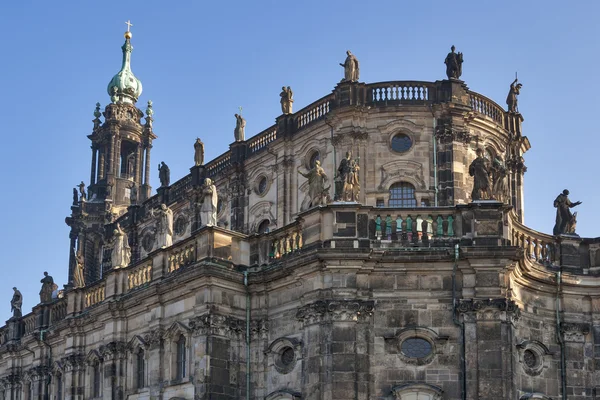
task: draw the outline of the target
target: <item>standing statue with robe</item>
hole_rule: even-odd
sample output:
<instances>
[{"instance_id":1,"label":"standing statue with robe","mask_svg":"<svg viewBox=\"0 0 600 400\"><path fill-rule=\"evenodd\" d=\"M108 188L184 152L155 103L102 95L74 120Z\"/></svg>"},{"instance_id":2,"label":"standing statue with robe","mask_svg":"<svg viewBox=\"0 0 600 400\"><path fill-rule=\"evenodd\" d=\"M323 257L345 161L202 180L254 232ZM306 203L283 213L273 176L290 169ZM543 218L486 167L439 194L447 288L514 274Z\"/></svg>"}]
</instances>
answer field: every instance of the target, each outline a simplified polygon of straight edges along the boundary
<instances>
[{"instance_id":1,"label":"standing statue with robe","mask_svg":"<svg viewBox=\"0 0 600 400\"><path fill-rule=\"evenodd\" d=\"M471 196L473 201L491 199L491 195L490 168L489 162L483 155L483 150L479 147L476 151L477 158L469 165L469 175L474 178L473 188Z\"/></svg>"},{"instance_id":2,"label":"standing statue with robe","mask_svg":"<svg viewBox=\"0 0 600 400\"><path fill-rule=\"evenodd\" d=\"M131 249L129 245L127 236L125 232L121 228L118 222L114 231L113 232L113 248L111 257L112 265L113 269L123 268L129 265L131 257Z\"/></svg>"},{"instance_id":3,"label":"standing statue with robe","mask_svg":"<svg viewBox=\"0 0 600 400\"><path fill-rule=\"evenodd\" d=\"M22 317L22 307L23 297L20 291L15 287L13 287L13 292L14 290L13 296L11 300L11 312L13 313L13 317Z\"/></svg>"},{"instance_id":4,"label":"standing statue with robe","mask_svg":"<svg viewBox=\"0 0 600 400\"><path fill-rule=\"evenodd\" d=\"M360 187L359 174L360 168L357 160L352 160L349 166L349 170L345 176L344 184L343 189L343 201L352 202L357 202L360 192Z\"/></svg>"},{"instance_id":5,"label":"standing statue with robe","mask_svg":"<svg viewBox=\"0 0 600 400\"><path fill-rule=\"evenodd\" d=\"M172 245L173 227L173 213L171 209L167 205L163 203L158 211L150 210L151 214L153 218L158 218L157 234L157 248L163 248L168 247Z\"/></svg>"},{"instance_id":6,"label":"standing statue with robe","mask_svg":"<svg viewBox=\"0 0 600 400\"><path fill-rule=\"evenodd\" d=\"M204 226L217 226L217 216L218 196L217 189L212 180L206 177L202 190L202 195L203 199L200 211L201 213L201 221Z\"/></svg>"},{"instance_id":7,"label":"standing statue with robe","mask_svg":"<svg viewBox=\"0 0 600 400\"><path fill-rule=\"evenodd\" d=\"M291 89L289 85L286 89L285 85L283 88L282 86L282 91L280 94L281 99L280 100L282 112L284 114L292 114L293 94L292 90Z\"/></svg>"},{"instance_id":8,"label":"standing statue with robe","mask_svg":"<svg viewBox=\"0 0 600 400\"><path fill-rule=\"evenodd\" d=\"M195 143L194 144L194 160L195 166L200 166L204 164L204 145L200 138L197 138Z\"/></svg>"},{"instance_id":9,"label":"standing statue with robe","mask_svg":"<svg viewBox=\"0 0 600 400\"><path fill-rule=\"evenodd\" d=\"M461 77L462 73L463 54L461 52L455 53L455 46L452 44L451 51L447 56L444 62L446 65L446 72L448 79L458 79Z\"/></svg>"},{"instance_id":10,"label":"standing statue with robe","mask_svg":"<svg viewBox=\"0 0 600 400\"><path fill-rule=\"evenodd\" d=\"M81 288L85 287L84 264L85 262L83 254L82 249L76 252L74 248L73 251L75 254L75 265L73 277L74 288Z\"/></svg>"},{"instance_id":11,"label":"standing statue with robe","mask_svg":"<svg viewBox=\"0 0 600 400\"><path fill-rule=\"evenodd\" d=\"M328 178L327 177L324 170L321 166L320 160L316 160L313 168L306 173L302 173L298 167L298 173L308 179L308 183L309 187L308 194L310 201L308 208L327 204L327 193L330 187L325 187Z\"/></svg>"},{"instance_id":12,"label":"standing statue with robe","mask_svg":"<svg viewBox=\"0 0 600 400\"><path fill-rule=\"evenodd\" d=\"M507 170L504 164L502 156L497 155L491 165L492 187L493 198L501 202L507 203L509 202Z\"/></svg>"},{"instance_id":13,"label":"standing statue with robe","mask_svg":"<svg viewBox=\"0 0 600 400\"><path fill-rule=\"evenodd\" d=\"M170 184L170 170L168 166L166 165L164 161L163 161L159 164L158 168L159 172L159 178L161 186L162 187L168 187Z\"/></svg>"},{"instance_id":14,"label":"standing statue with robe","mask_svg":"<svg viewBox=\"0 0 600 400\"><path fill-rule=\"evenodd\" d=\"M560 195L558 195L554 202L554 207L557 208L555 225L553 229L553 235L568 234L575 234L576 216L577 212L573 215L569 209L581 204L581 200L573 203L568 199L569 192L566 188Z\"/></svg>"},{"instance_id":15,"label":"standing statue with robe","mask_svg":"<svg viewBox=\"0 0 600 400\"><path fill-rule=\"evenodd\" d=\"M39 293L40 297L40 302L43 304L52 302L52 295L53 291L59 287L54 283L52 276L48 275L48 272L44 272L44 278L41 279L42 287Z\"/></svg>"},{"instance_id":16,"label":"standing statue with robe","mask_svg":"<svg viewBox=\"0 0 600 400\"><path fill-rule=\"evenodd\" d=\"M245 139L245 132L246 120L240 115L242 114L235 114L236 122L236 126L234 130L234 135L235 141L244 141Z\"/></svg>"},{"instance_id":17,"label":"standing statue with robe","mask_svg":"<svg viewBox=\"0 0 600 400\"><path fill-rule=\"evenodd\" d=\"M346 52L347 56L344 63L340 63L340 66L344 67L344 77L343 81L350 82L357 82L359 79L359 63L356 57L349 51Z\"/></svg>"},{"instance_id":18,"label":"standing statue with robe","mask_svg":"<svg viewBox=\"0 0 600 400\"><path fill-rule=\"evenodd\" d=\"M518 113L518 97L516 97L520 94L520 90L523 84L519 83L516 78L510 86L509 94L508 94L506 102L508 106L508 111L514 113Z\"/></svg>"}]
</instances>

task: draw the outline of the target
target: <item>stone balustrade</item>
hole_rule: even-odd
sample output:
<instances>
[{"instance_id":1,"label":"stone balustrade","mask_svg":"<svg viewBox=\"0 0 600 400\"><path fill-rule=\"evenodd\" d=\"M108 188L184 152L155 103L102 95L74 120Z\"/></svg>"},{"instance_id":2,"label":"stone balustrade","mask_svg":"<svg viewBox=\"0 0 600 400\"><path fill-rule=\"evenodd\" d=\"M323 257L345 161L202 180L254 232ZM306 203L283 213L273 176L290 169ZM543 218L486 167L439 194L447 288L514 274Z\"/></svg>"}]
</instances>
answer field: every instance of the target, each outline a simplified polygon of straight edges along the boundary
<instances>
[{"instance_id":1,"label":"stone balustrade","mask_svg":"<svg viewBox=\"0 0 600 400\"><path fill-rule=\"evenodd\" d=\"M430 82L408 81L394 81L390 82L384 82L367 85L368 95L367 100L375 104L380 103L392 104L396 103L401 104L419 103L431 102L435 96L435 83Z\"/></svg>"},{"instance_id":2,"label":"stone balustrade","mask_svg":"<svg viewBox=\"0 0 600 400\"><path fill-rule=\"evenodd\" d=\"M331 103L333 100L333 95L330 95L318 100L294 114L296 122L296 127L298 131L313 122L322 119L325 115L331 111Z\"/></svg>"},{"instance_id":3,"label":"stone balustrade","mask_svg":"<svg viewBox=\"0 0 600 400\"><path fill-rule=\"evenodd\" d=\"M85 293L85 307L87 308L97 304L101 302L105 299L105 282L103 281L87 289Z\"/></svg>"},{"instance_id":4,"label":"stone balustrade","mask_svg":"<svg viewBox=\"0 0 600 400\"><path fill-rule=\"evenodd\" d=\"M427 246L435 242L460 238L460 232L457 232L457 222L458 216L455 208L444 209L436 208L407 208L405 209L373 209L369 214L371 222L370 237L376 241L379 245L387 243L399 244L404 246L415 245Z\"/></svg>"},{"instance_id":5,"label":"stone balustrade","mask_svg":"<svg viewBox=\"0 0 600 400\"><path fill-rule=\"evenodd\" d=\"M519 247L524 250L525 257L533 261L548 265L558 262L558 248L554 236L541 233L527 227L520 223L516 214L512 210L509 214L510 240L512 245Z\"/></svg>"},{"instance_id":6,"label":"stone balustrade","mask_svg":"<svg viewBox=\"0 0 600 400\"><path fill-rule=\"evenodd\" d=\"M168 272L171 273L196 261L196 245L195 241L188 241L180 245L175 246L168 250L167 263Z\"/></svg>"},{"instance_id":7,"label":"stone balustrade","mask_svg":"<svg viewBox=\"0 0 600 400\"><path fill-rule=\"evenodd\" d=\"M36 317L34 313L30 313L30 314L24 316L22 320L23 334L25 335L33 333L36 327Z\"/></svg>"},{"instance_id":8,"label":"stone balustrade","mask_svg":"<svg viewBox=\"0 0 600 400\"><path fill-rule=\"evenodd\" d=\"M206 165L206 175L209 177L213 177L229 166L231 162L231 153L227 152L222 155L216 159L212 161Z\"/></svg>"},{"instance_id":9,"label":"stone balustrade","mask_svg":"<svg viewBox=\"0 0 600 400\"><path fill-rule=\"evenodd\" d=\"M276 126L272 126L266 130L256 135L248 140L247 145L249 155L254 154L266 148L268 144L276 140L277 138L277 130Z\"/></svg>"},{"instance_id":10,"label":"stone balustrade","mask_svg":"<svg viewBox=\"0 0 600 400\"><path fill-rule=\"evenodd\" d=\"M504 127L505 113L504 109L496 103L490 99L480 94L473 92L469 92L471 106L473 110L485 116L489 117L496 122L500 126Z\"/></svg>"},{"instance_id":11,"label":"stone balustrade","mask_svg":"<svg viewBox=\"0 0 600 400\"><path fill-rule=\"evenodd\" d=\"M133 269L127 272L127 289L129 290L138 287L147 283L151 282L152 278L152 263L147 263L143 265Z\"/></svg>"},{"instance_id":12,"label":"stone balustrade","mask_svg":"<svg viewBox=\"0 0 600 400\"><path fill-rule=\"evenodd\" d=\"M303 248L303 238L302 229L299 224L294 224L291 226L285 227L285 229L280 229L273 232L269 235L270 248L268 256L271 259L280 259Z\"/></svg>"},{"instance_id":13,"label":"stone balustrade","mask_svg":"<svg viewBox=\"0 0 600 400\"><path fill-rule=\"evenodd\" d=\"M67 305L68 307L67 299L63 297L59 299L59 300L52 304L51 313L51 323L56 323L64 319L65 319L67 312Z\"/></svg>"}]
</instances>

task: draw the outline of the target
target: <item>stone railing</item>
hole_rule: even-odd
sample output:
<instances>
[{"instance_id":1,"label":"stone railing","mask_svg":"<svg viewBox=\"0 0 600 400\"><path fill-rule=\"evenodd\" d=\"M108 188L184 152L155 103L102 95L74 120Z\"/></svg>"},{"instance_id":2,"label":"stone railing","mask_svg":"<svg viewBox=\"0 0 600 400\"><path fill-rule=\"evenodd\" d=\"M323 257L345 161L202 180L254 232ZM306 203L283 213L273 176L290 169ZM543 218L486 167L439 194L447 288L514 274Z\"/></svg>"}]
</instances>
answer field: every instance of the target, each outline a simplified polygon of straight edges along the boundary
<instances>
[{"instance_id":1,"label":"stone railing","mask_svg":"<svg viewBox=\"0 0 600 400\"><path fill-rule=\"evenodd\" d=\"M254 136L247 141L248 155L254 154L266 148L268 144L276 140L277 138L277 126L273 126Z\"/></svg>"},{"instance_id":2,"label":"stone railing","mask_svg":"<svg viewBox=\"0 0 600 400\"><path fill-rule=\"evenodd\" d=\"M381 245L392 244L403 246L428 246L436 243L458 239L462 234L459 229L457 212L456 208L373 208L369 214L370 224L369 237Z\"/></svg>"},{"instance_id":3,"label":"stone railing","mask_svg":"<svg viewBox=\"0 0 600 400\"><path fill-rule=\"evenodd\" d=\"M188 240L175 246L174 246L168 250L167 261L168 259L167 267L167 271L170 273L175 271L192 263L196 260L196 242L193 240Z\"/></svg>"},{"instance_id":4,"label":"stone railing","mask_svg":"<svg viewBox=\"0 0 600 400\"><path fill-rule=\"evenodd\" d=\"M105 282L103 281L87 289L85 293L85 308L90 307L101 302L105 299Z\"/></svg>"},{"instance_id":5,"label":"stone railing","mask_svg":"<svg viewBox=\"0 0 600 400\"><path fill-rule=\"evenodd\" d=\"M367 85L367 102L377 103L398 104L406 104L432 102L435 98L436 88L435 83L431 82L409 81L393 81L391 82L382 82Z\"/></svg>"},{"instance_id":6,"label":"stone railing","mask_svg":"<svg viewBox=\"0 0 600 400\"><path fill-rule=\"evenodd\" d=\"M268 253L265 258L267 257L272 260L280 259L303 248L303 235L301 226L297 223L292 224L272 232L267 235L267 239L269 244L268 248Z\"/></svg>"},{"instance_id":7,"label":"stone railing","mask_svg":"<svg viewBox=\"0 0 600 400\"><path fill-rule=\"evenodd\" d=\"M24 335L30 334L35 331L36 325L36 317L34 313L30 313L30 314L25 315L22 320L23 332Z\"/></svg>"},{"instance_id":8,"label":"stone railing","mask_svg":"<svg viewBox=\"0 0 600 400\"><path fill-rule=\"evenodd\" d=\"M152 263L148 263L137 267L128 271L127 276L127 289L129 290L138 287L147 283L151 282L152 278Z\"/></svg>"},{"instance_id":9,"label":"stone railing","mask_svg":"<svg viewBox=\"0 0 600 400\"><path fill-rule=\"evenodd\" d=\"M559 262L558 258L559 256L558 249L554 236L541 233L527 227L520 223L513 209L509 214L510 238L512 245L522 248L526 257L533 261L547 265Z\"/></svg>"},{"instance_id":10,"label":"stone railing","mask_svg":"<svg viewBox=\"0 0 600 400\"><path fill-rule=\"evenodd\" d=\"M4 345L8 340L8 327L6 326L0 328L0 346Z\"/></svg>"},{"instance_id":11,"label":"stone railing","mask_svg":"<svg viewBox=\"0 0 600 400\"><path fill-rule=\"evenodd\" d=\"M482 95L474 92L469 92L470 100L472 109L477 112L491 118L500 126L504 127L504 118L505 112L502 107L493 101Z\"/></svg>"},{"instance_id":12,"label":"stone railing","mask_svg":"<svg viewBox=\"0 0 600 400\"><path fill-rule=\"evenodd\" d=\"M170 186L169 193L169 197L171 202L173 202L183 198L185 193L192 188L192 175L186 175L185 177L176 182Z\"/></svg>"},{"instance_id":13,"label":"stone railing","mask_svg":"<svg viewBox=\"0 0 600 400\"><path fill-rule=\"evenodd\" d=\"M296 129L299 130L303 128L313 122L322 119L326 114L330 112L333 100L333 95L330 95L320 99L295 113Z\"/></svg>"},{"instance_id":14,"label":"stone railing","mask_svg":"<svg viewBox=\"0 0 600 400\"><path fill-rule=\"evenodd\" d=\"M212 177L216 175L223 170L229 166L231 158L231 153L227 152L222 155L216 159L212 161L206 165L206 176Z\"/></svg>"},{"instance_id":15,"label":"stone railing","mask_svg":"<svg viewBox=\"0 0 600 400\"><path fill-rule=\"evenodd\" d=\"M52 305L51 314L51 318L50 320L52 324L56 323L64 319L65 319L67 312L67 299L65 298L61 298Z\"/></svg>"}]
</instances>

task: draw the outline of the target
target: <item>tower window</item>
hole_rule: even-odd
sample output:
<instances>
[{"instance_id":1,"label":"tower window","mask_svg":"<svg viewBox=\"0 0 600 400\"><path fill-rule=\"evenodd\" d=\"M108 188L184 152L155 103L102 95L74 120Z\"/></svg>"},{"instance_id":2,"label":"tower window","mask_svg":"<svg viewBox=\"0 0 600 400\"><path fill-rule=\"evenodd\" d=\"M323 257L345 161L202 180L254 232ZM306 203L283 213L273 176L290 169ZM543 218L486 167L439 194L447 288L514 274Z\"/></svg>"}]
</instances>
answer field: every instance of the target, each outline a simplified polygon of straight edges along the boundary
<instances>
[{"instance_id":1,"label":"tower window","mask_svg":"<svg viewBox=\"0 0 600 400\"><path fill-rule=\"evenodd\" d=\"M403 182L393 184L390 188L390 195L388 205L390 207L416 207L415 189L414 186L409 183Z\"/></svg>"},{"instance_id":2,"label":"tower window","mask_svg":"<svg viewBox=\"0 0 600 400\"><path fill-rule=\"evenodd\" d=\"M141 347L136 354L136 379L136 385L138 389L140 389L144 387L145 383L145 378L144 380L145 372L145 368L144 351Z\"/></svg>"},{"instance_id":3,"label":"tower window","mask_svg":"<svg viewBox=\"0 0 600 400\"><path fill-rule=\"evenodd\" d=\"M101 379L100 366L97 362L93 367L93 397L95 398L100 397Z\"/></svg>"},{"instance_id":4,"label":"tower window","mask_svg":"<svg viewBox=\"0 0 600 400\"><path fill-rule=\"evenodd\" d=\"M391 145L392 150L399 153L403 153L407 151L411 148L413 143L411 138L407 135L402 133L398 133L392 138Z\"/></svg>"},{"instance_id":5,"label":"tower window","mask_svg":"<svg viewBox=\"0 0 600 400\"><path fill-rule=\"evenodd\" d=\"M180 380L184 378L186 374L186 338L181 334L177 342L177 373L176 378Z\"/></svg>"}]
</instances>

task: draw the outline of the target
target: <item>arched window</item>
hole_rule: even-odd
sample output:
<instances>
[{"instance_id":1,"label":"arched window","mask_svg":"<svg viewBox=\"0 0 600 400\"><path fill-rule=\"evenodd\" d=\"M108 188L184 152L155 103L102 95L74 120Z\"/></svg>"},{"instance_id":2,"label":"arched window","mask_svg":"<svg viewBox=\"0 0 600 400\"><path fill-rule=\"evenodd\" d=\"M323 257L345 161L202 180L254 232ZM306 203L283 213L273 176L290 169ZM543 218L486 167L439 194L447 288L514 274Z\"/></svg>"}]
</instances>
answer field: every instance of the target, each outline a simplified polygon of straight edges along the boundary
<instances>
[{"instance_id":1,"label":"arched window","mask_svg":"<svg viewBox=\"0 0 600 400\"><path fill-rule=\"evenodd\" d=\"M269 232L269 228L270 222L268 219L264 219L259 225L257 231L258 234L262 234L267 233Z\"/></svg>"},{"instance_id":2,"label":"arched window","mask_svg":"<svg viewBox=\"0 0 600 400\"><path fill-rule=\"evenodd\" d=\"M145 383L145 378L144 380L145 373L145 369L144 350L140 347L138 351L136 354L136 385L138 389L140 389L144 387Z\"/></svg>"},{"instance_id":3,"label":"arched window","mask_svg":"<svg viewBox=\"0 0 600 400\"><path fill-rule=\"evenodd\" d=\"M176 378L180 380L184 378L186 374L186 339L183 334L178 337L177 346L176 373L177 371Z\"/></svg>"},{"instance_id":4,"label":"arched window","mask_svg":"<svg viewBox=\"0 0 600 400\"><path fill-rule=\"evenodd\" d=\"M416 207L417 203L416 204L415 190L414 186L409 183L403 182L393 184L390 188L390 195L388 203L388 207Z\"/></svg>"}]
</instances>

